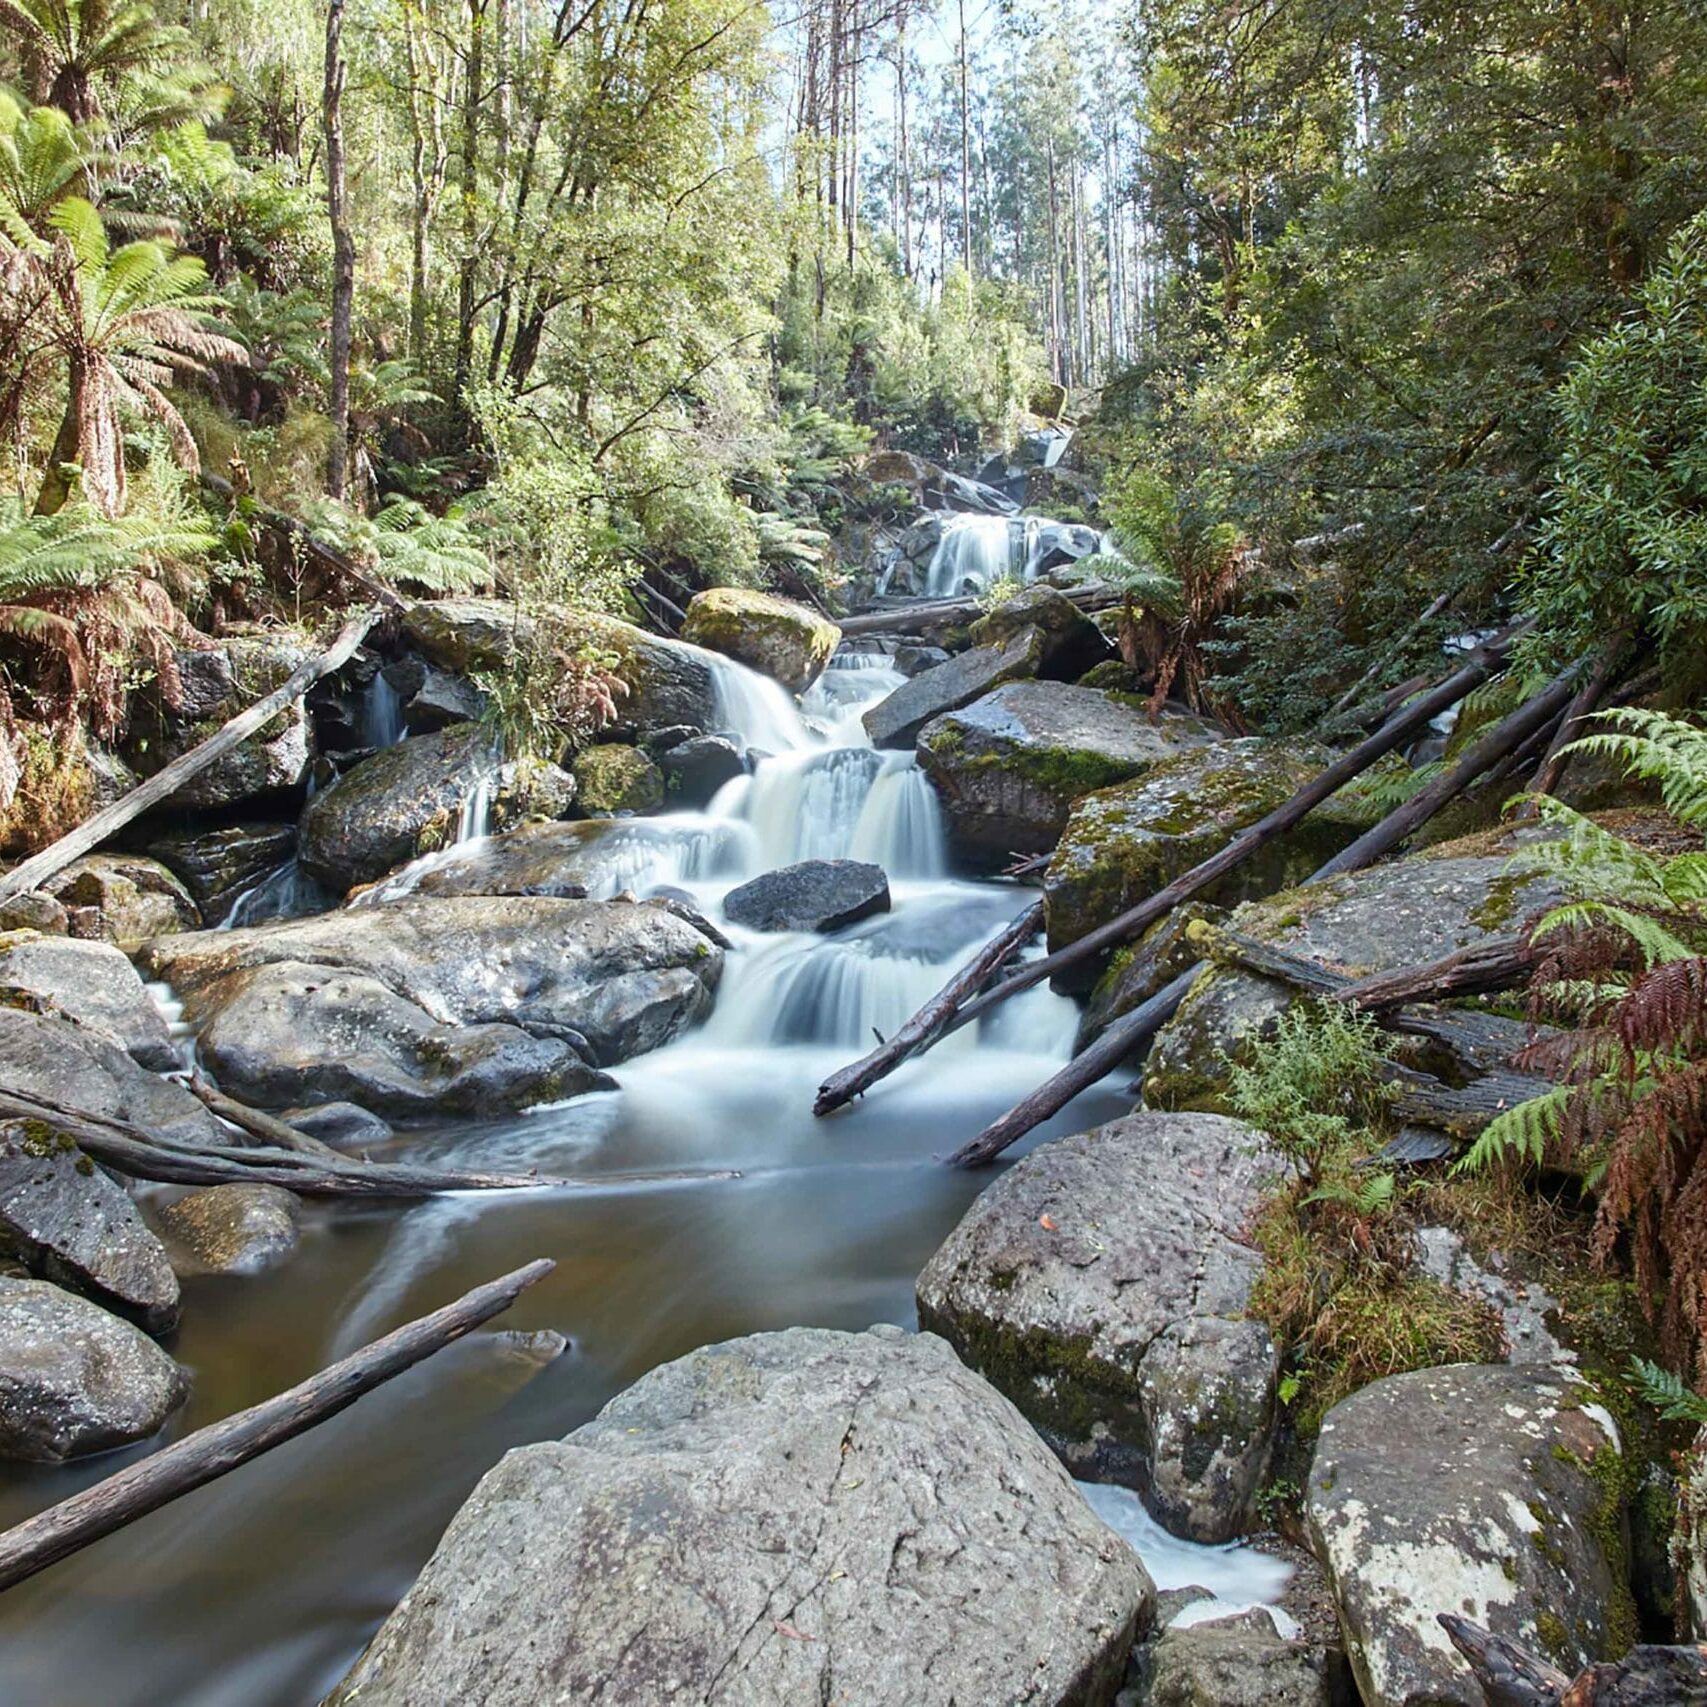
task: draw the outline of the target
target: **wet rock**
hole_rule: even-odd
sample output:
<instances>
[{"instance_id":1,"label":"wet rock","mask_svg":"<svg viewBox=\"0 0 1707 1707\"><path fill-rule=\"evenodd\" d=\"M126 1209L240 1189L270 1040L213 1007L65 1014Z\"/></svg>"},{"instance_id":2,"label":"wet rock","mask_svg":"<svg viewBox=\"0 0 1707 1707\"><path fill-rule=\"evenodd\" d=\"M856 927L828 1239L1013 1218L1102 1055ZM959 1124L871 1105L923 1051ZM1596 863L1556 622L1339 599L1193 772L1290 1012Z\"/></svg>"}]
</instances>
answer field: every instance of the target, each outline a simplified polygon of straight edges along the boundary
<instances>
[{"instance_id":1,"label":"wet rock","mask_svg":"<svg viewBox=\"0 0 1707 1707\"><path fill-rule=\"evenodd\" d=\"M805 606L763 592L721 586L696 594L687 607L681 639L728 656L776 680L793 694L804 693L821 674L842 637L836 624Z\"/></svg>"},{"instance_id":2,"label":"wet rock","mask_svg":"<svg viewBox=\"0 0 1707 1707\"><path fill-rule=\"evenodd\" d=\"M998 647L1027 628L1036 628L1044 638L1037 673L1041 678L1071 682L1115 655L1115 649L1101 631L1064 593L1039 581L1028 586L972 624L969 635L976 647Z\"/></svg>"},{"instance_id":3,"label":"wet rock","mask_svg":"<svg viewBox=\"0 0 1707 1707\"><path fill-rule=\"evenodd\" d=\"M1044 641L1040 630L1025 627L996 645L972 649L912 677L863 714L862 723L876 748L905 748L913 745L924 726L936 718L969 705L1002 684L1035 676L1042 658Z\"/></svg>"},{"instance_id":4,"label":"wet rock","mask_svg":"<svg viewBox=\"0 0 1707 1707\"><path fill-rule=\"evenodd\" d=\"M910 488L914 502L927 510L999 515L1011 514L1018 508L1013 499L991 485L953 473L922 457L904 451L890 450L875 452L867 459L862 472L876 485L902 485Z\"/></svg>"},{"instance_id":5,"label":"wet rock","mask_svg":"<svg viewBox=\"0 0 1707 1707\"><path fill-rule=\"evenodd\" d=\"M277 690L310 653L294 635L257 634L224 638L212 649L178 650L174 668L182 691L173 705L158 691L141 698L124 754L140 775L151 776L213 734L232 717ZM198 773L171 797L173 807L212 810L299 787L306 778L312 756L312 729L300 698L277 713L257 733Z\"/></svg>"},{"instance_id":6,"label":"wet rock","mask_svg":"<svg viewBox=\"0 0 1707 1707\"><path fill-rule=\"evenodd\" d=\"M917 1298L921 1325L942 1335L1029 1415L1078 1475L1134 1486L1169 1529L1196 1540L1218 1542L1249 1529L1270 1454L1279 1354L1265 1326L1247 1315L1262 1259L1245 1241L1249 1220L1281 1168L1253 1129L1224 1117L1142 1114L1039 1146L980 1196L919 1277Z\"/></svg>"},{"instance_id":7,"label":"wet rock","mask_svg":"<svg viewBox=\"0 0 1707 1707\"><path fill-rule=\"evenodd\" d=\"M1297 1707L1333 1707L1334 1695L1328 1660L1323 1650L1282 1638L1266 1611L1255 1609L1233 1616L1162 1631L1159 1637L1140 1651L1141 1682L1132 1695L1132 1707Z\"/></svg>"},{"instance_id":8,"label":"wet rock","mask_svg":"<svg viewBox=\"0 0 1707 1707\"><path fill-rule=\"evenodd\" d=\"M1057 569L1064 569L1094 555L1101 548L1102 536L1098 529L1079 523L1053 521L1042 524L1031 537L1028 551L1032 574L1043 575Z\"/></svg>"},{"instance_id":9,"label":"wet rock","mask_svg":"<svg viewBox=\"0 0 1707 1707\"><path fill-rule=\"evenodd\" d=\"M902 674L910 678L924 673L948 661L951 655L943 647L928 645L906 644L898 647L892 655L893 667Z\"/></svg>"},{"instance_id":10,"label":"wet rock","mask_svg":"<svg viewBox=\"0 0 1707 1707\"><path fill-rule=\"evenodd\" d=\"M586 814L646 813L658 810L665 801L665 779L657 764L638 747L614 743L589 748L576 755L572 765L580 808Z\"/></svg>"},{"instance_id":11,"label":"wet rock","mask_svg":"<svg viewBox=\"0 0 1707 1707\"><path fill-rule=\"evenodd\" d=\"M137 855L91 854L78 859L43 884L41 889L65 907L72 936L102 940L128 951L157 936L198 928L202 920L186 888L162 863Z\"/></svg>"},{"instance_id":12,"label":"wet rock","mask_svg":"<svg viewBox=\"0 0 1707 1707\"><path fill-rule=\"evenodd\" d=\"M332 1101L314 1106L294 1106L283 1110L279 1117L303 1134L338 1149L357 1154L369 1147L386 1143L394 1134L387 1122L367 1109L348 1101Z\"/></svg>"},{"instance_id":13,"label":"wet rock","mask_svg":"<svg viewBox=\"0 0 1707 1707\"><path fill-rule=\"evenodd\" d=\"M478 1700L490 1707L598 1699L612 1707L647 1707L680 1694L758 1705L839 1699L870 1707L945 1707L1025 1701L1041 1707L1105 1707L1136 1628L1147 1622L1153 1591L1137 1559L1093 1514L1016 1412L936 1339L882 1327L861 1335L802 1328L710 1346L651 1372L568 1438L513 1450L474 1490L414 1586L330 1700L329 1707Z\"/></svg>"},{"instance_id":14,"label":"wet rock","mask_svg":"<svg viewBox=\"0 0 1707 1707\"><path fill-rule=\"evenodd\" d=\"M529 757L501 765L498 775L498 785L491 804L489 832L501 832L530 822L551 821L564 817L575 807L577 800L577 783L574 775L555 764Z\"/></svg>"},{"instance_id":15,"label":"wet rock","mask_svg":"<svg viewBox=\"0 0 1707 1707\"><path fill-rule=\"evenodd\" d=\"M1507 853L1465 854L1444 850L1289 891L1239 907L1230 920L1234 929L1348 973L1363 974L1431 960L1492 934L1517 930L1530 914L1563 898L1547 882L1510 872ZM1145 1099L1152 1107L1218 1107L1225 1081L1224 1054L1247 1055L1254 1037L1297 998L1284 984L1236 971L1217 969L1205 973L1155 1042L1146 1066Z\"/></svg>"},{"instance_id":16,"label":"wet rock","mask_svg":"<svg viewBox=\"0 0 1707 1707\"><path fill-rule=\"evenodd\" d=\"M537 1036L585 1043L602 1066L660 1046L708 1013L722 965L721 951L692 927L660 909L547 897L414 897L382 905L355 907L334 916L164 940L149 949L148 964L177 989L194 1021L215 1016L224 1001L224 981L236 973L285 963L364 976L446 1026L508 1025ZM313 1100L345 1098L375 1107L358 1092L324 1090Z\"/></svg>"},{"instance_id":17,"label":"wet rock","mask_svg":"<svg viewBox=\"0 0 1707 1707\"><path fill-rule=\"evenodd\" d=\"M364 760L309 802L300 819L299 859L309 875L338 893L379 878L396 866L454 840L463 806L482 784L495 785L500 767L491 730L467 723L436 734L411 737Z\"/></svg>"},{"instance_id":18,"label":"wet rock","mask_svg":"<svg viewBox=\"0 0 1707 1707\"><path fill-rule=\"evenodd\" d=\"M659 757L668 797L673 805L695 809L704 808L724 785L746 773L745 759L734 742L720 735L694 736L672 746Z\"/></svg>"},{"instance_id":19,"label":"wet rock","mask_svg":"<svg viewBox=\"0 0 1707 1707\"><path fill-rule=\"evenodd\" d=\"M1616 1493L1617 1431L1589 1388L1568 1373L1536 1365L1455 1365L1388 1377L1341 1402L1324 1420L1309 1481L1307 1517L1312 1543L1327 1572L1362 1699L1372 1707L1482 1707L1482 1690L1435 1620L1450 1610L1538 1652L1570 1675L1609 1646L1630 1601L1602 1539L1625 1521Z\"/></svg>"},{"instance_id":20,"label":"wet rock","mask_svg":"<svg viewBox=\"0 0 1707 1707\"><path fill-rule=\"evenodd\" d=\"M411 734L434 733L459 723L479 722L484 715L487 705L486 697L475 685L459 674L428 664L422 668L420 681L404 701L402 709L405 727Z\"/></svg>"},{"instance_id":21,"label":"wet rock","mask_svg":"<svg viewBox=\"0 0 1707 1707\"><path fill-rule=\"evenodd\" d=\"M1086 795L1075 804L1050 863L1044 882L1049 949L1064 948L1155 892L1220 849L1307 784L1329 760L1320 751L1251 738L1217 744L1168 758L1135 780ZM1359 835L1367 823L1355 811L1330 799L1204 897L1223 904L1267 894L1300 882Z\"/></svg>"},{"instance_id":22,"label":"wet rock","mask_svg":"<svg viewBox=\"0 0 1707 1707\"><path fill-rule=\"evenodd\" d=\"M919 758L943 800L954 845L966 856L988 860L1014 852L1043 852L1052 848L1067 821L1073 802L1088 793L1141 775L1163 760L1216 741L1219 732L1202 719L1167 711L1154 723L1141 711L1101 691L1064 684L1022 681L1007 684L964 708L928 723L918 737Z\"/></svg>"},{"instance_id":23,"label":"wet rock","mask_svg":"<svg viewBox=\"0 0 1707 1707\"><path fill-rule=\"evenodd\" d=\"M166 1022L154 1005L133 965L119 950L104 942L37 936L0 948L0 1002L12 994L24 994L81 1027L94 1029L122 1046L141 1065L156 1071L171 1071L181 1065Z\"/></svg>"},{"instance_id":24,"label":"wet rock","mask_svg":"<svg viewBox=\"0 0 1707 1707\"><path fill-rule=\"evenodd\" d=\"M223 920L238 897L294 856L296 848L295 824L248 823L161 837L150 843L150 851L181 879L206 923L215 924Z\"/></svg>"},{"instance_id":25,"label":"wet rock","mask_svg":"<svg viewBox=\"0 0 1707 1707\"><path fill-rule=\"evenodd\" d=\"M253 1274L278 1265L293 1255L299 1242L297 1201L289 1191L269 1184L238 1182L196 1191L164 1207L157 1222L177 1257L180 1273Z\"/></svg>"},{"instance_id":26,"label":"wet rock","mask_svg":"<svg viewBox=\"0 0 1707 1707\"><path fill-rule=\"evenodd\" d=\"M178 1319L179 1288L166 1254L124 1190L46 1120L0 1122L0 1248L19 1259L34 1274L79 1291L157 1334L169 1331Z\"/></svg>"},{"instance_id":27,"label":"wet rock","mask_svg":"<svg viewBox=\"0 0 1707 1707\"><path fill-rule=\"evenodd\" d=\"M808 860L768 872L728 892L723 902L724 915L735 923L760 931L833 931L890 909L889 882L881 867L860 861L842 860Z\"/></svg>"},{"instance_id":28,"label":"wet rock","mask_svg":"<svg viewBox=\"0 0 1707 1707\"><path fill-rule=\"evenodd\" d=\"M225 1089L247 1103L271 1109L306 1100L356 1101L390 1118L420 1121L438 1114L470 1116L512 1111L612 1085L563 1037L535 1035L510 1023L441 1023L424 1007L371 976L288 961L233 974L219 982L198 1041L199 1053Z\"/></svg>"},{"instance_id":29,"label":"wet rock","mask_svg":"<svg viewBox=\"0 0 1707 1707\"><path fill-rule=\"evenodd\" d=\"M1053 515L1076 512L1087 520L1094 521L1100 511L1101 499L1094 481L1082 472L1057 465L1049 468L1033 467L1022 472L1022 505L1029 511Z\"/></svg>"},{"instance_id":30,"label":"wet rock","mask_svg":"<svg viewBox=\"0 0 1707 1707\"><path fill-rule=\"evenodd\" d=\"M0 1278L0 1457L41 1463L55 1463L133 1443L154 1434L188 1393L188 1378L180 1366L138 1329L87 1300L41 1281Z\"/></svg>"},{"instance_id":31,"label":"wet rock","mask_svg":"<svg viewBox=\"0 0 1707 1707\"><path fill-rule=\"evenodd\" d=\"M65 936L71 927L66 907L53 897L38 890L0 900L0 934L26 930L52 936Z\"/></svg>"},{"instance_id":32,"label":"wet rock","mask_svg":"<svg viewBox=\"0 0 1707 1707\"><path fill-rule=\"evenodd\" d=\"M510 662L519 647L531 646L536 636L536 621L511 603L496 599L468 597L420 601L406 607L401 620L404 634L430 662L459 674L498 668Z\"/></svg>"}]
</instances>

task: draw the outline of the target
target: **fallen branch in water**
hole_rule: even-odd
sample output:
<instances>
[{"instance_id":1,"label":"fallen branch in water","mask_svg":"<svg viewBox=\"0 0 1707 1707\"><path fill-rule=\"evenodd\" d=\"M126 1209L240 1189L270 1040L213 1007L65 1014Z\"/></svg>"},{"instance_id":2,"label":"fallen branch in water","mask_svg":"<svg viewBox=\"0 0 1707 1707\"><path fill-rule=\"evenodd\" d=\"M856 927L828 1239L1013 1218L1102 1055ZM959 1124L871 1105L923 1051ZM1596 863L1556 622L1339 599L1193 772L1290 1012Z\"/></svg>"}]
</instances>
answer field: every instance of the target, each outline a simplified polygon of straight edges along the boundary
<instances>
[{"instance_id":1,"label":"fallen branch in water","mask_svg":"<svg viewBox=\"0 0 1707 1707\"><path fill-rule=\"evenodd\" d=\"M344 1159L343 1153L273 1116L251 1108L222 1092L198 1072L192 1072L188 1079L188 1089L215 1115L273 1147L314 1155Z\"/></svg>"},{"instance_id":2,"label":"fallen branch in water","mask_svg":"<svg viewBox=\"0 0 1707 1707\"><path fill-rule=\"evenodd\" d=\"M194 1432L170 1446L0 1534L0 1589L11 1587L146 1514L223 1475L340 1412L369 1391L450 1344L510 1307L521 1292L545 1277L556 1265L549 1259L540 1259L475 1289L448 1306L397 1329L282 1394Z\"/></svg>"}]
</instances>

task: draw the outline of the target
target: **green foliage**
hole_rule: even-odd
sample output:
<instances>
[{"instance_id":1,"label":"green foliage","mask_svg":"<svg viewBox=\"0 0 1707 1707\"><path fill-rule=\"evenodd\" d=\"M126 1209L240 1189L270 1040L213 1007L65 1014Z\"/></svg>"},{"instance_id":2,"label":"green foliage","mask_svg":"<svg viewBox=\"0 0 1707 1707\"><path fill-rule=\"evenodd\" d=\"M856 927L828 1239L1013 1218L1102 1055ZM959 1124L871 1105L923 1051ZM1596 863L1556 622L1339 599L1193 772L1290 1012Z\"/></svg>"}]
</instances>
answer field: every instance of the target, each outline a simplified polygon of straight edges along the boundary
<instances>
[{"instance_id":1,"label":"green foliage","mask_svg":"<svg viewBox=\"0 0 1707 1707\"><path fill-rule=\"evenodd\" d=\"M306 521L381 581L396 587L439 595L475 592L491 586L493 567L461 507L453 506L442 516L435 516L416 501L394 497L370 518L326 498L305 508Z\"/></svg>"},{"instance_id":2,"label":"green foliage","mask_svg":"<svg viewBox=\"0 0 1707 1707\"><path fill-rule=\"evenodd\" d=\"M1689 1388L1680 1376L1651 1361L1633 1357L1629 1377L1633 1390L1665 1420L1683 1422L1696 1426L1707 1426L1707 1399Z\"/></svg>"}]
</instances>

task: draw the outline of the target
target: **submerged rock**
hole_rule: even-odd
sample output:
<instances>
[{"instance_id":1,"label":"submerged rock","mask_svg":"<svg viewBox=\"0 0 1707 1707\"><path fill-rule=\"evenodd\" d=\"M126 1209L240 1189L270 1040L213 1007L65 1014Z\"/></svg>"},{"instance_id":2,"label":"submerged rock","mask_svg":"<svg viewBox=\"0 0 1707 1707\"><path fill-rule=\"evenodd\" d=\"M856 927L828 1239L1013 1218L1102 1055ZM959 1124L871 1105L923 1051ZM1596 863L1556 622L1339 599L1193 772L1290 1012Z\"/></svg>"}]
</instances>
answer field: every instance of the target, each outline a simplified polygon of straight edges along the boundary
<instances>
[{"instance_id":1,"label":"submerged rock","mask_svg":"<svg viewBox=\"0 0 1707 1707\"><path fill-rule=\"evenodd\" d=\"M759 1706L830 1699L872 1707L967 1707L1023 1701L1041 1707L1107 1707L1136 1629L1148 1622L1154 1592L1135 1555L1096 1518L1015 1410L936 1339L882 1327L861 1335L802 1328L710 1346L651 1372L566 1439L514 1450L476 1487L411 1590L330 1700L329 1707L468 1701L505 1707L598 1699L609 1707L649 1707L677 1696Z\"/></svg>"},{"instance_id":2,"label":"submerged rock","mask_svg":"<svg viewBox=\"0 0 1707 1707\"><path fill-rule=\"evenodd\" d=\"M179 1256L179 1270L186 1273L252 1274L277 1265L294 1254L299 1240L297 1199L288 1191L270 1184L237 1182L195 1191L160 1210L159 1225Z\"/></svg>"},{"instance_id":3,"label":"submerged rock","mask_svg":"<svg viewBox=\"0 0 1707 1707\"><path fill-rule=\"evenodd\" d=\"M197 907L181 882L159 861L136 855L88 854L43 883L42 890L65 906L72 936L106 941L129 952L153 937L197 928L202 923Z\"/></svg>"},{"instance_id":4,"label":"submerged rock","mask_svg":"<svg viewBox=\"0 0 1707 1707\"><path fill-rule=\"evenodd\" d=\"M579 806L586 814L646 813L658 810L665 802L665 781L659 766L640 748L623 744L606 744L589 748L576 755L572 767Z\"/></svg>"},{"instance_id":5,"label":"submerged rock","mask_svg":"<svg viewBox=\"0 0 1707 1707\"><path fill-rule=\"evenodd\" d=\"M179 1286L162 1246L143 1221L127 1193L48 1121L29 1120L0 1122L0 1248L21 1260L32 1273L81 1292L157 1334L169 1331L178 1320Z\"/></svg>"},{"instance_id":6,"label":"submerged rock","mask_svg":"<svg viewBox=\"0 0 1707 1707\"><path fill-rule=\"evenodd\" d=\"M1282 1168L1254 1129L1224 1117L1141 1114L1037 1147L984 1192L926 1266L916 1288L921 1325L942 1335L1025 1411L1078 1474L1136 1487L1167 1527L1194 1540L1218 1542L1250 1529L1272 1442L1279 1353L1266 1327L1247 1313L1262 1259L1245 1241L1248 1222Z\"/></svg>"},{"instance_id":7,"label":"submerged rock","mask_svg":"<svg viewBox=\"0 0 1707 1707\"><path fill-rule=\"evenodd\" d=\"M728 892L723 902L724 915L733 922L758 931L833 931L890 909L891 900L887 877L881 867L860 861L811 859L770 871Z\"/></svg>"},{"instance_id":8,"label":"submerged rock","mask_svg":"<svg viewBox=\"0 0 1707 1707\"><path fill-rule=\"evenodd\" d=\"M296 849L295 824L251 823L188 832L155 839L150 844L150 850L182 880L207 924L221 922L240 895L292 858Z\"/></svg>"},{"instance_id":9,"label":"submerged rock","mask_svg":"<svg viewBox=\"0 0 1707 1707\"><path fill-rule=\"evenodd\" d=\"M1564 1370L1533 1365L1448 1365L1379 1380L1336 1406L1324 1420L1309 1481L1307 1516L1312 1543L1327 1573L1362 1698L1371 1707L1482 1707L1483 1691L1436 1621L1438 1612L1455 1612L1531 1649L1572 1675L1627 1631L1630 1597L1607 1552L1607 1537L1623 1530L1617 1430L1586 1385Z\"/></svg>"},{"instance_id":10,"label":"submerged rock","mask_svg":"<svg viewBox=\"0 0 1707 1707\"><path fill-rule=\"evenodd\" d=\"M823 671L840 640L840 629L831 621L803 605L762 592L720 586L696 594L688 605L681 639L723 654L775 679L793 694L804 693Z\"/></svg>"},{"instance_id":11,"label":"submerged rock","mask_svg":"<svg viewBox=\"0 0 1707 1707\"><path fill-rule=\"evenodd\" d=\"M921 730L933 719L966 706L1005 683L1036 676L1042 655L1043 637L1039 630L1025 627L998 643L969 650L915 675L862 714L862 722L874 746L881 748L904 748L913 746Z\"/></svg>"},{"instance_id":12,"label":"submerged rock","mask_svg":"<svg viewBox=\"0 0 1707 1707\"><path fill-rule=\"evenodd\" d=\"M121 1045L140 1065L156 1071L171 1071L181 1065L166 1022L150 997L130 960L108 943L55 937L35 937L0 948L0 1001L9 993L24 993L83 1028L95 1030Z\"/></svg>"},{"instance_id":13,"label":"submerged rock","mask_svg":"<svg viewBox=\"0 0 1707 1707\"><path fill-rule=\"evenodd\" d=\"M1167 711L1153 724L1141 710L1098 690L1055 683L1020 681L1001 687L965 708L927 723L918 739L919 758L943 800L953 840L962 853L988 861L1011 852L1044 852L1052 847L1065 826L1074 800L1092 791L1139 776L1163 760L1218 739L1216 730L1202 719Z\"/></svg>"},{"instance_id":14,"label":"submerged rock","mask_svg":"<svg viewBox=\"0 0 1707 1707\"><path fill-rule=\"evenodd\" d=\"M1047 679L1073 682L1097 665L1116 656L1115 649L1099 628L1064 593L1045 583L1034 582L972 624L969 635L975 647L999 646L1027 628L1036 628L1043 638L1037 674Z\"/></svg>"},{"instance_id":15,"label":"submerged rock","mask_svg":"<svg viewBox=\"0 0 1707 1707\"><path fill-rule=\"evenodd\" d=\"M0 1278L0 1457L49 1464L126 1445L154 1434L187 1394L189 1382L182 1368L138 1329L87 1300L41 1281Z\"/></svg>"}]
</instances>

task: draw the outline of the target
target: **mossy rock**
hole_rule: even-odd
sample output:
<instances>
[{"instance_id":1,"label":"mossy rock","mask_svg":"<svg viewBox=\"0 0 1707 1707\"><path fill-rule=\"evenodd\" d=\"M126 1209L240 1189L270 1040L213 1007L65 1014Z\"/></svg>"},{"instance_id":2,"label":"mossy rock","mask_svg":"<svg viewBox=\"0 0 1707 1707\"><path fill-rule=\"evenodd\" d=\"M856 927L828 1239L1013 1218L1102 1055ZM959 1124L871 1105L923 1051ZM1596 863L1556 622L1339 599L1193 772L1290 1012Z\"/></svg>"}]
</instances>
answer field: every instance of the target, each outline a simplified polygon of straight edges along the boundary
<instances>
[{"instance_id":1,"label":"mossy rock","mask_svg":"<svg viewBox=\"0 0 1707 1707\"><path fill-rule=\"evenodd\" d=\"M1036 629L1043 638L1037 675L1051 680L1072 681L1109 659L1111 646L1100 630L1065 594L1043 582L1028 586L972 624L969 636L976 647L998 647L1026 629Z\"/></svg>"},{"instance_id":2,"label":"mossy rock","mask_svg":"<svg viewBox=\"0 0 1707 1707\"><path fill-rule=\"evenodd\" d=\"M575 757L572 768L576 786L576 800L581 810L588 815L614 814L619 812L644 813L655 811L664 805L666 791L663 776L658 766L639 748L617 743L591 747Z\"/></svg>"},{"instance_id":3,"label":"mossy rock","mask_svg":"<svg viewBox=\"0 0 1707 1707\"><path fill-rule=\"evenodd\" d=\"M793 693L803 693L823 671L841 639L838 626L806 607L764 592L722 586L697 594L688 606L682 639L732 658L776 680Z\"/></svg>"}]
</instances>

